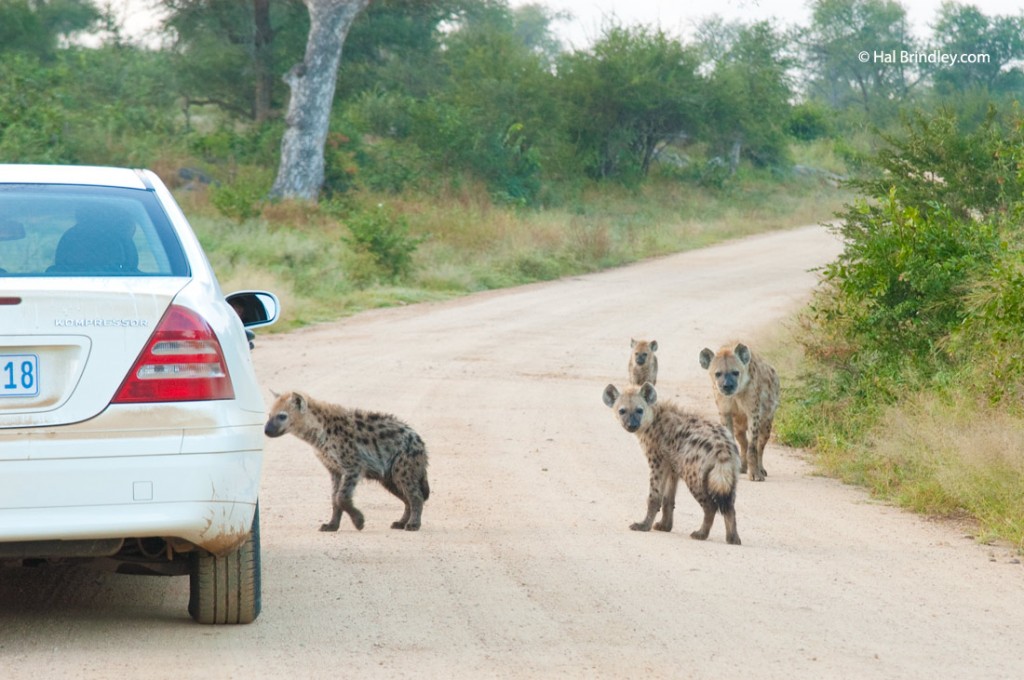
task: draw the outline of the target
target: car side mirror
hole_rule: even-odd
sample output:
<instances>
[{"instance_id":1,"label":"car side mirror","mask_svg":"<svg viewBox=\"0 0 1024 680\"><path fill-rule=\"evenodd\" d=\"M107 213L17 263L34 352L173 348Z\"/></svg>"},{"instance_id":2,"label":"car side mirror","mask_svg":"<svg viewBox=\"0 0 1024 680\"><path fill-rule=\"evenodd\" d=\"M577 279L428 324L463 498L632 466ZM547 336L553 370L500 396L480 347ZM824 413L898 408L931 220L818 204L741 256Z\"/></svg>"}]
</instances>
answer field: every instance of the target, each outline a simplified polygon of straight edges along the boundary
<instances>
[{"instance_id":1,"label":"car side mirror","mask_svg":"<svg viewBox=\"0 0 1024 680\"><path fill-rule=\"evenodd\" d=\"M278 299L274 294L264 291L239 291L229 295L225 298L238 315L246 328L253 328L271 325L277 321L280 311L280 304Z\"/></svg>"}]
</instances>

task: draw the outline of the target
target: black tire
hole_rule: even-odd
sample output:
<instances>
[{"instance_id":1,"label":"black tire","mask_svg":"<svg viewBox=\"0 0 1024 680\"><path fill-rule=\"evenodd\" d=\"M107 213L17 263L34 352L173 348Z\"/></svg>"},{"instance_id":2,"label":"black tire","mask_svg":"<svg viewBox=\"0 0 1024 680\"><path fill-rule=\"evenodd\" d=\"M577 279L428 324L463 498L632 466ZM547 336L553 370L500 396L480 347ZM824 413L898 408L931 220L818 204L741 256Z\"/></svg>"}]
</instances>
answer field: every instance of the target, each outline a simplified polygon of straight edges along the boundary
<instances>
[{"instance_id":1,"label":"black tire","mask_svg":"<svg viewBox=\"0 0 1024 680\"><path fill-rule=\"evenodd\" d=\"M204 550L192 552L190 570L190 598L188 608L189 613L196 622L204 624L249 624L257 618L261 609L261 568L260 553L259 508L257 504L249 537L238 549L224 556L218 557Z\"/></svg>"}]
</instances>

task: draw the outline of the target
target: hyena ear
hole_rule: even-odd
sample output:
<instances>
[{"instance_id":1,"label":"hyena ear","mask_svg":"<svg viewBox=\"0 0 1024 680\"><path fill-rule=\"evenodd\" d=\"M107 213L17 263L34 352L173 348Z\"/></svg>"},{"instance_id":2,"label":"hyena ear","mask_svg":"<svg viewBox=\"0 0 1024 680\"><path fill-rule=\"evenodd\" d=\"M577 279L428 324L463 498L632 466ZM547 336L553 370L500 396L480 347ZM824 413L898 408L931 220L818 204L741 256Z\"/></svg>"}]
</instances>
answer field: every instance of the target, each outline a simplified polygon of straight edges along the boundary
<instances>
[{"instance_id":1,"label":"hyena ear","mask_svg":"<svg viewBox=\"0 0 1024 680\"><path fill-rule=\"evenodd\" d=\"M302 394L298 392L293 392L291 398L291 402L294 408L300 413L305 411L307 407L307 402L306 397Z\"/></svg>"},{"instance_id":2,"label":"hyena ear","mask_svg":"<svg viewBox=\"0 0 1024 680\"><path fill-rule=\"evenodd\" d=\"M637 342L635 339L631 338L630 345L631 348L633 348L636 346Z\"/></svg>"},{"instance_id":3,"label":"hyena ear","mask_svg":"<svg viewBox=\"0 0 1024 680\"><path fill-rule=\"evenodd\" d=\"M739 358L741 362L745 365L749 364L751 359L751 355L750 351L746 345L741 343L737 344L734 350L735 355Z\"/></svg>"},{"instance_id":4,"label":"hyena ear","mask_svg":"<svg viewBox=\"0 0 1024 680\"><path fill-rule=\"evenodd\" d=\"M614 385L610 384L606 386L606 387L603 393L603 401L608 407L612 407L619 396L619 391Z\"/></svg>"},{"instance_id":5,"label":"hyena ear","mask_svg":"<svg viewBox=\"0 0 1024 680\"><path fill-rule=\"evenodd\" d=\"M272 396L275 400L281 396L280 394L275 391L271 389L270 391Z\"/></svg>"},{"instance_id":6,"label":"hyena ear","mask_svg":"<svg viewBox=\"0 0 1024 680\"><path fill-rule=\"evenodd\" d=\"M704 348L700 353L699 358L700 364L703 369L708 369L714 357L714 352L708 348Z\"/></svg>"},{"instance_id":7,"label":"hyena ear","mask_svg":"<svg viewBox=\"0 0 1024 680\"><path fill-rule=\"evenodd\" d=\"M645 382L641 387L639 393L640 395L648 405L653 405L657 400L657 394L654 386L649 382Z\"/></svg>"},{"instance_id":8,"label":"hyena ear","mask_svg":"<svg viewBox=\"0 0 1024 680\"><path fill-rule=\"evenodd\" d=\"M658 344L656 340L652 340L650 343L650 348L652 352L656 352L658 349Z\"/></svg>"}]
</instances>

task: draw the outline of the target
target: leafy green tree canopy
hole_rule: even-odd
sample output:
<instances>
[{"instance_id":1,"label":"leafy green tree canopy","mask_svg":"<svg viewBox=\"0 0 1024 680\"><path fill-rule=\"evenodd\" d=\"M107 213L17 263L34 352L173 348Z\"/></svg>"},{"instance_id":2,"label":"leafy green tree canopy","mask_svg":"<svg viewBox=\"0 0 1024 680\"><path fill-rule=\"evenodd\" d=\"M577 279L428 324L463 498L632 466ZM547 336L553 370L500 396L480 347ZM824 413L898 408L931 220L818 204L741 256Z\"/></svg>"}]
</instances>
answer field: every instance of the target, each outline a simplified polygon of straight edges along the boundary
<instances>
[{"instance_id":1,"label":"leafy green tree canopy","mask_svg":"<svg viewBox=\"0 0 1024 680\"><path fill-rule=\"evenodd\" d=\"M62 39L66 41L73 34L89 29L100 21L101 15L92 0L0 0L0 53L11 51L22 52L45 58L52 57Z\"/></svg>"},{"instance_id":2,"label":"leafy green tree canopy","mask_svg":"<svg viewBox=\"0 0 1024 680\"><path fill-rule=\"evenodd\" d=\"M597 178L635 179L646 176L658 147L674 139L694 134L700 124L706 84L698 72L699 60L697 52L659 29L643 26L632 27L610 26L590 50L577 51L558 60L558 70L563 106L567 116L568 133L587 172Z\"/></svg>"},{"instance_id":3,"label":"leafy green tree canopy","mask_svg":"<svg viewBox=\"0 0 1024 680\"><path fill-rule=\"evenodd\" d=\"M877 119L891 114L893 109L905 100L918 80L918 70L915 65L900 58L902 51L917 53L917 43L911 35L904 6L896 0L814 0L811 5L812 15L810 26L803 32L803 41L808 60L809 80L809 94L826 102L835 109L856 106Z\"/></svg>"},{"instance_id":4,"label":"leafy green tree canopy","mask_svg":"<svg viewBox=\"0 0 1024 680\"><path fill-rule=\"evenodd\" d=\"M943 94L981 89L996 95L1014 95L1019 97L1024 91L1024 12L1016 16L986 16L976 6L958 4L946 1L940 10L934 29L935 48L945 54L982 57L973 61L966 60L951 67L937 69L934 78L936 88Z\"/></svg>"}]
</instances>

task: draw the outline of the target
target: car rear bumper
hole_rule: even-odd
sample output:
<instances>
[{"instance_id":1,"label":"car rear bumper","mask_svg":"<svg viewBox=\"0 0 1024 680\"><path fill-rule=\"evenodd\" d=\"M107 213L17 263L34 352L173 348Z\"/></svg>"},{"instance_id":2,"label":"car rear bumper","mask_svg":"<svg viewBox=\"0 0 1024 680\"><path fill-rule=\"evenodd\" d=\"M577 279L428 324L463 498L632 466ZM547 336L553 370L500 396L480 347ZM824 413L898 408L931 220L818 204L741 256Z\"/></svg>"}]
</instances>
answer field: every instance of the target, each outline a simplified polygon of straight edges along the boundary
<instances>
[{"instance_id":1,"label":"car rear bumper","mask_svg":"<svg viewBox=\"0 0 1024 680\"><path fill-rule=\"evenodd\" d=\"M8 460L0 462L0 542L156 537L182 539L219 555L229 552L243 542L250 529L259 489L262 455L261 449L214 453L33 460Z\"/></svg>"}]
</instances>

